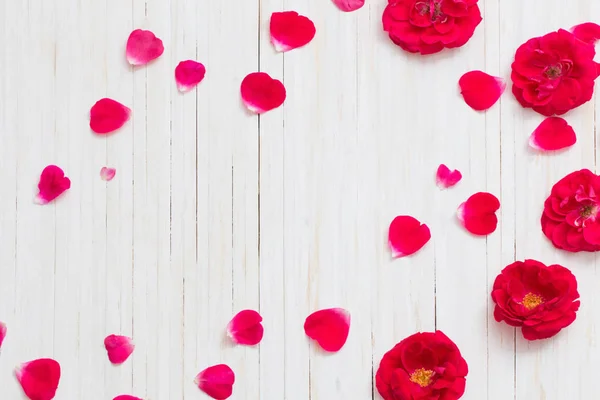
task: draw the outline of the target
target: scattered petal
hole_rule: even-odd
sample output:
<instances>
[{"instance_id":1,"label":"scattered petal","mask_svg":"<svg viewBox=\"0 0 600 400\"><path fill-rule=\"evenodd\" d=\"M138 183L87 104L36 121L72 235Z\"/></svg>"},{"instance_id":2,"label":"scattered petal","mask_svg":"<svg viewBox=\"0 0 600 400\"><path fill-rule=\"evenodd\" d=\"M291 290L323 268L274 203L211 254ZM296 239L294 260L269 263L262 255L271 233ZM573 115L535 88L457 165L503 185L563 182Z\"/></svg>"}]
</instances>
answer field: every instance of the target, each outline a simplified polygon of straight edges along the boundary
<instances>
[{"instance_id":1,"label":"scattered petal","mask_svg":"<svg viewBox=\"0 0 600 400\"><path fill-rule=\"evenodd\" d=\"M127 360L132 353L135 347L133 343L131 338L124 336L110 335L105 338L104 343L109 359L112 364L121 364Z\"/></svg>"},{"instance_id":2,"label":"scattered petal","mask_svg":"<svg viewBox=\"0 0 600 400\"><path fill-rule=\"evenodd\" d=\"M112 400L141 400L143 399L134 396L128 395L120 395L116 397Z\"/></svg>"},{"instance_id":3,"label":"scattered petal","mask_svg":"<svg viewBox=\"0 0 600 400\"><path fill-rule=\"evenodd\" d=\"M227 334L235 343L243 345L248 345L252 346L258 344L263 338L264 329L261 323L262 322L262 318L259 313L253 310L243 310L236 315L229 323L227 327Z\"/></svg>"},{"instance_id":4,"label":"scattered petal","mask_svg":"<svg viewBox=\"0 0 600 400\"><path fill-rule=\"evenodd\" d=\"M431 238L430 230L426 224L422 224L416 219L410 216L397 216L391 223L389 228L388 241L390 247L394 258L401 258L415 253L423 247Z\"/></svg>"},{"instance_id":5,"label":"scattered petal","mask_svg":"<svg viewBox=\"0 0 600 400\"><path fill-rule=\"evenodd\" d=\"M66 177L63 170L59 167L55 165L47 165L42 172L38 186L39 191L34 201L38 204L42 205L47 204L55 199L71 187L70 179Z\"/></svg>"},{"instance_id":6,"label":"scattered petal","mask_svg":"<svg viewBox=\"0 0 600 400\"><path fill-rule=\"evenodd\" d=\"M7 333L7 329L6 324L0 321L0 349L2 346L2 344L5 338Z\"/></svg>"},{"instance_id":7,"label":"scattered petal","mask_svg":"<svg viewBox=\"0 0 600 400\"><path fill-rule=\"evenodd\" d=\"M242 99L246 107L251 111L260 114L276 108L282 105L286 97L286 91L284 85L278 80L271 78L267 73L261 72L248 74L241 83L241 93Z\"/></svg>"},{"instance_id":8,"label":"scattered petal","mask_svg":"<svg viewBox=\"0 0 600 400\"><path fill-rule=\"evenodd\" d=\"M129 63L135 66L144 65L157 58L163 54L164 50L163 42L155 36L153 32L139 29L135 29L130 35L127 41L126 50L126 56Z\"/></svg>"},{"instance_id":9,"label":"scattered petal","mask_svg":"<svg viewBox=\"0 0 600 400\"><path fill-rule=\"evenodd\" d=\"M545 151L551 151L563 149L571 146L576 143L576 135L572 127L563 118L557 117L549 117L544 120L534 131L531 135L529 141L530 146L535 149Z\"/></svg>"},{"instance_id":10,"label":"scattered petal","mask_svg":"<svg viewBox=\"0 0 600 400\"><path fill-rule=\"evenodd\" d=\"M175 76L177 87L180 92L186 92L191 90L199 84L204 79L206 71L205 66L201 63L191 60L186 60L179 63L175 70Z\"/></svg>"},{"instance_id":11,"label":"scattered petal","mask_svg":"<svg viewBox=\"0 0 600 400\"><path fill-rule=\"evenodd\" d=\"M571 28L571 32L580 40L591 45L595 45L598 40L600 40L600 25L591 22L587 22L582 24L577 25Z\"/></svg>"},{"instance_id":12,"label":"scattered petal","mask_svg":"<svg viewBox=\"0 0 600 400\"><path fill-rule=\"evenodd\" d=\"M484 192L480 192L474 194L465 202L460 205L457 212L457 216L464 226L470 233L483 236L491 233L496 230L498 220L495 213L500 207L500 202L494 195Z\"/></svg>"},{"instance_id":13,"label":"scattered petal","mask_svg":"<svg viewBox=\"0 0 600 400\"><path fill-rule=\"evenodd\" d=\"M446 189L451 187L457 184L462 178L462 174L456 169L452 171L444 164L440 164L437 171L436 180L437 186L441 189Z\"/></svg>"},{"instance_id":14,"label":"scattered petal","mask_svg":"<svg viewBox=\"0 0 600 400\"><path fill-rule=\"evenodd\" d=\"M235 380L235 375L229 366L222 364L218 364L207 368L198 374L195 379L195 383L199 388L201 390L214 399L219 400L224 400L230 397L232 393Z\"/></svg>"},{"instance_id":15,"label":"scattered petal","mask_svg":"<svg viewBox=\"0 0 600 400\"><path fill-rule=\"evenodd\" d=\"M341 308L332 308L316 311L307 317L304 325L304 329L307 336L317 342L325 351L332 352L337 352L342 348L346 341L349 333L350 323L350 316L349 312Z\"/></svg>"},{"instance_id":16,"label":"scattered petal","mask_svg":"<svg viewBox=\"0 0 600 400\"><path fill-rule=\"evenodd\" d=\"M363 7L365 3L365 0L332 0L335 5L342 11L347 12L351 12L359 9Z\"/></svg>"},{"instance_id":17,"label":"scattered petal","mask_svg":"<svg viewBox=\"0 0 600 400\"><path fill-rule=\"evenodd\" d=\"M37 359L23 364L15 369L15 374L27 397L31 400L49 400L54 399L61 375L61 369L59 363L52 359Z\"/></svg>"},{"instance_id":18,"label":"scattered petal","mask_svg":"<svg viewBox=\"0 0 600 400\"><path fill-rule=\"evenodd\" d=\"M100 173L101 178L105 181L111 181L114 177L116 173L116 168L102 167Z\"/></svg>"},{"instance_id":19,"label":"scattered petal","mask_svg":"<svg viewBox=\"0 0 600 400\"><path fill-rule=\"evenodd\" d=\"M461 93L466 103L473 109L479 111L483 111L488 109L496 103L506 88L506 82L501 78L492 76L477 70L465 73L459 80L459 85L461 89Z\"/></svg>"},{"instance_id":20,"label":"scattered petal","mask_svg":"<svg viewBox=\"0 0 600 400\"><path fill-rule=\"evenodd\" d=\"M314 24L311 20L304 16L300 15L294 11L287 11L285 12L274 12L271 17L270 22L270 27L271 41L277 51L284 52L301 47L307 44L314 38L316 31Z\"/></svg>"},{"instance_id":21,"label":"scattered petal","mask_svg":"<svg viewBox=\"0 0 600 400\"><path fill-rule=\"evenodd\" d=\"M129 120L131 112L129 108L114 100L107 98L103 98L96 102L92 107L90 111L90 127L95 133L102 134L106 134L114 131L120 128Z\"/></svg>"}]
</instances>

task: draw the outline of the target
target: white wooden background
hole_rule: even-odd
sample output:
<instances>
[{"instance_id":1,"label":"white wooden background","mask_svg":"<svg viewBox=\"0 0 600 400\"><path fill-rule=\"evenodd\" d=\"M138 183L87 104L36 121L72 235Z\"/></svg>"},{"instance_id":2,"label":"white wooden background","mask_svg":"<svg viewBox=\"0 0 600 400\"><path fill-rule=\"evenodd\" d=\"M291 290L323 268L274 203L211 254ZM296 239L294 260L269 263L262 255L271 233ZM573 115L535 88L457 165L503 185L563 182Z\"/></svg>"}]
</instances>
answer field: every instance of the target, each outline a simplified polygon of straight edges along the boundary
<instances>
[{"instance_id":1,"label":"white wooden background","mask_svg":"<svg viewBox=\"0 0 600 400\"><path fill-rule=\"evenodd\" d=\"M0 1L0 317L10 328L0 356L0 399L24 399L12 371L18 363L41 357L55 357L64 369L57 400L108 400L124 392L150 400L206 399L193 383L196 373L210 365L225 361L237 372L233 399L296 400L379 400L372 381L381 356L397 342L416 331L441 329L458 344L470 367L464 400L590 400L598 398L597 382L600 353L600 275L595 254L569 254L555 250L543 236L539 222L544 200L554 182L575 169L596 167L596 122L600 117L600 97L565 116L579 136L576 146L558 155L538 155L527 149L527 138L543 117L519 107L509 90L488 113L475 113L459 98L457 82L462 73L476 68L508 79L515 50L524 40L600 16L598 0L480 0L484 20L467 46L428 57L411 56L394 46L382 31L381 16L386 0L371 0L358 12L343 14L327 0L54 0ZM567 266L578 278L583 303L575 323L552 340L528 343L514 329L493 321L490 288L502 266L524 257ZM352 314L351 336L337 355L324 355L303 335L303 321L311 311L332 306L346 307ZM284 106L261 117L248 114L241 105L238 86L247 73L262 70L284 81L288 95ZM268 23L272 11L295 10L314 19L318 33L310 46L281 55L269 44ZM472 237L457 225L454 209L475 191L490 191L501 199L501 224L487 239ZM413 257L392 261L386 242L388 223L398 214L410 214L431 226L431 243ZM133 108L132 121L108 138L94 136L88 128L88 111L95 101L107 95ZM224 338L224 327L235 312L245 308L261 310L266 335L258 348L232 347ZM152 30L165 42L165 54L146 68L133 70L125 62L124 49L129 32L138 27ZM61 166L72 180L72 189L50 206L37 206L32 202L41 170L51 162ZM205 63L208 73L196 92L180 95L176 89L172 73L179 60L192 58ZM131 359L118 368L108 363L102 339L110 333L132 335L137 347ZM456 187L441 193L434 184L435 169L442 162L462 170L465 179ZM98 177L103 165L117 167L116 179L106 184Z\"/></svg>"}]
</instances>

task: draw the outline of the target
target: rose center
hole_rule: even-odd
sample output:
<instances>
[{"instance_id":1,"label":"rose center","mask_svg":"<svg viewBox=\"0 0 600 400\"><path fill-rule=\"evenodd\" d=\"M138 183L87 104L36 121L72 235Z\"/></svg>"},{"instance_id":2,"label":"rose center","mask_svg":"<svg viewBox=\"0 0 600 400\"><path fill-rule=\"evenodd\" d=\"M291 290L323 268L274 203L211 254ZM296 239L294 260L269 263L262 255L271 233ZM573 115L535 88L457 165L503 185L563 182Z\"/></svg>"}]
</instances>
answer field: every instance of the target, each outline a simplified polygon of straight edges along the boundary
<instances>
[{"instance_id":1,"label":"rose center","mask_svg":"<svg viewBox=\"0 0 600 400\"><path fill-rule=\"evenodd\" d=\"M435 371L425 369L423 368L419 368L414 371L410 376L410 381L417 384L422 387L427 387L432 383L432 379Z\"/></svg>"},{"instance_id":2,"label":"rose center","mask_svg":"<svg viewBox=\"0 0 600 400\"><path fill-rule=\"evenodd\" d=\"M594 218L597 216L598 212L598 205L594 203L590 204L588 204L581 207L580 212L580 216L584 219Z\"/></svg>"},{"instance_id":3,"label":"rose center","mask_svg":"<svg viewBox=\"0 0 600 400\"><path fill-rule=\"evenodd\" d=\"M437 22L445 22L446 16L441 10L443 0L430 0L426 1L417 2L414 7L421 16L429 15L432 23Z\"/></svg>"},{"instance_id":4,"label":"rose center","mask_svg":"<svg viewBox=\"0 0 600 400\"><path fill-rule=\"evenodd\" d=\"M562 76L562 66L559 62L559 64L557 64L546 67L545 72L546 77L550 79L554 79L558 78Z\"/></svg>"},{"instance_id":5,"label":"rose center","mask_svg":"<svg viewBox=\"0 0 600 400\"><path fill-rule=\"evenodd\" d=\"M528 310L531 310L535 308L544 303L544 299L540 296L531 292L525 295L522 301L523 306Z\"/></svg>"}]
</instances>

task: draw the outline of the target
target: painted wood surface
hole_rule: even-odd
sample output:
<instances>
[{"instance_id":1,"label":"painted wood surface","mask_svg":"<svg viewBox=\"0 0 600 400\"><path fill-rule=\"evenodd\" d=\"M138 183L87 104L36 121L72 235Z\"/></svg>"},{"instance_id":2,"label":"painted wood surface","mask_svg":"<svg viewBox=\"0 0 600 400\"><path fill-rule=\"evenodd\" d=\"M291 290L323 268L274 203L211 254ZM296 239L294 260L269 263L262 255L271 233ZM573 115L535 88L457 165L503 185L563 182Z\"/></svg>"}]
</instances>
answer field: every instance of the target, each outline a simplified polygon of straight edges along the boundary
<instances>
[{"instance_id":1,"label":"painted wood surface","mask_svg":"<svg viewBox=\"0 0 600 400\"><path fill-rule=\"evenodd\" d=\"M109 400L123 392L151 400L205 399L192 380L206 366L225 361L237 372L233 399L298 400L379 399L372 381L381 356L398 341L417 331L441 329L457 343L470 366L464 400L589 400L598 398L596 379L600 360L600 275L595 254L569 254L555 250L542 234L539 223L543 203L553 183L576 168L596 169L598 98L567 115L579 137L576 146L558 155L538 155L527 149L527 137L543 118L519 106L509 92L487 113L475 113L458 97L457 78L474 68L508 78L514 51L524 40L600 16L600 2L589 0L480 1L484 20L467 46L428 57L410 56L389 42L380 25L385 1L371 1L358 12L343 14L327 0L131 0L3 1L0 7L0 318L10 329L0 356L0 399L24 399L12 371L19 362L50 356L60 361L64 372L56 399ZM508 263L525 257L568 266L578 278L582 304L576 323L553 339L528 344L514 329L494 322L489 291L496 274ZM315 309L340 306L352 312L351 333L345 346L337 355L325 355L306 339L302 326L306 316ZM318 33L310 46L281 55L269 44L268 23L272 11L295 10L314 19ZM497 232L484 239L470 236L456 224L455 208L475 191L490 191L501 199L500 222ZM245 74L260 70L284 81L288 95L284 106L259 118L246 112L240 103L239 86ZM414 257L392 261L385 239L389 222L398 214L412 214L432 227L433 240ZM95 101L108 95L132 108L132 120L115 135L97 137L88 130L88 110ZM234 313L245 308L261 310L266 334L257 348L233 347L224 337L224 328ZM131 69L124 58L125 39L134 28L150 29L165 41L165 55L147 67ZM72 180L72 189L54 204L42 207L32 203L40 170L53 163L61 166ZM173 77L174 68L182 59L197 59L207 66L207 76L195 92L178 94ZM137 347L131 359L118 368L109 364L102 343L106 334L132 335ZM464 179L457 187L441 193L434 184L434 172L441 162L463 171ZM116 178L107 184L98 177L101 166L117 167Z\"/></svg>"}]
</instances>

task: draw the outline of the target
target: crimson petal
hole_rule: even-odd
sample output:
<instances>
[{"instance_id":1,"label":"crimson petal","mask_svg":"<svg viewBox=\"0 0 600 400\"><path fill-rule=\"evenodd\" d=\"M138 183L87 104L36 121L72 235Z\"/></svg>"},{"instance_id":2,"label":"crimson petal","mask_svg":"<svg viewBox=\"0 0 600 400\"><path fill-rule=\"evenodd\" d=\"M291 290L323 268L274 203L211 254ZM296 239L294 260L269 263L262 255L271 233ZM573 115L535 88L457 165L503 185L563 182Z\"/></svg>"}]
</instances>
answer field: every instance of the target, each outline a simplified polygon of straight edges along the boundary
<instances>
[{"instance_id":1,"label":"crimson petal","mask_svg":"<svg viewBox=\"0 0 600 400\"><path fill-rule=\"evenodd\" d=\"M549 117L544 120L534 131L531 135L529 141L530 146L538 150L547 151L551 151L563 149L571 146L576 143L576 135L572 127L563 118L557 117Z\"/></svg>"},{"instance_id":2,"label":"crimson petal","mask_svg":"<svg viewBox=\"0 0 600 400\"><path fill-rule=\"evenodd\" d=\"M591 22L587 22L575 26L571 28L571 32L580 40L586 43L593 45L600 39L600 25Z\"/></svg>"},{"instance_id":3,"label":"crimson petal","mask_svg":"<svg viewBox=\"0 0 600 400\"><path fill-rule=\"evenodd\" d=\"M341 11L346 12L351 12L359 9L363 7L365 3L365 0L332 0L333 2Z\"/></svg>"},{"instance_id":4,"label":"crimson petal","mask_svg":"<svg viewBox=\"0 0 600 400\"><path fill-rule=\"evenodd\" d=\"M288 11L284 12L275 12L271 15L270 26L271 41L277 51L284 52L301 47L307 44L314 38L316 31L314 24L311 20L304 16L300 15L294 11Z\"/></svg>"},{"instance_id":5,"label":"crimson petal","mask_svg":"<svg viewBox=\"0 0 600 400\"><path fill-rule=\"evenodd\" d=\"M459 80L459 85L461 89L461 93L466 103L475 110L480 111L486 110L493 106L498 100L506 88L506 82L501 78L492 76L477 70L465 73Z\"/></svg>"},{"instance_id":6,"label":"crimson petal","mask_svg":"<svg viewBox=\"0 0 600 400\"><path fill-rule=\"evenodd\" d=\"M151 31L136 29L130 35L127 41L126 50L126 56L129 63L135 66L144 65L157 58L163 54L164 50L163 42Z\"/></svg>"},{"instance_id":7,"label":"crimson petal","mask_svg":"<svg viewBox=\"0 0 600 400\"><path fill-rule=\"evenodd\" d=\"M263 113L281 106L285 100L286 96L286 91L284 85L278 80L271 78L267 73L261 72L248 74L241 83L241 94L242 100L247 108L252 111L259 114Z\"/></svg>"},{"instance_id":8,"label":"crimson petal","mask_svg":"<svg viewBox=\"0 0 600 400\"><path fill-rule=\"evenodd\" d=\"M120 395L116 397L112 400L141 400L143 399L134 396L128 395Z\"/></svg>"},{"instance_id":9,"label":"crimson petal","mask_svg":"<svg viewBox=\"0 0 600 400\"><path fill-rule=\"evenodd\" d=\"M50 400L54 398L57 390L61 375L61 369L59 363L52 359L37 359L23 364L15 370L15 374L26 396L31 400Z\"/></svg>"},{"instance_id":10,"label":"crimson petal","mask_svg":"<svg viewBox=\"0 0 600 400\"><path fill-rule=\"evenodd\" d=\"M345 310L341 308L331 308L317 311L308 316L305 321L304 328L306 335L317 342L325 351L332 352L337 352L342 348L346 341L349 333L350 323L350 314Z\"/></svg>"},{"instance_id":11,"label":"crimson petal","mask_svg":"<svg viewBox=\"0 0 600 400\"><path fill-rule=\"evenodd\" d=\"M480 192L473 195L465 202L459 206L457 214L459 219L467 230L471 233L477 235L487 235L495 231L498 221L495 213L500 207L500 202L494 195L484 192Z\"/></svg>"},{"instance_id":12,"label":"crimson petal","mask_svg":"<svg viewBox=\"0 0 600 400\"><path fill-rule=\"evenodd\" d=\"M427 225L421 223L416 219L410 216L397 216L390 224L388 236L388 242L394 258L398 258L407 256L413 254L419 250L430 240L431 236L430 231Z\"/></svg>"},{"instance_id":13,"label":"crimson petal","mask_svg":"<svg viewBox=\"0 0 600 400\"><path fill-rule=\"evenodd\" d=\"M71 187L71 182L69 178L65 176L64 171L59 167L55 165L47 165L42 172L38 185L39 192L35 198L35 203L42 205L47 204L55 199Z\"/></svg>"},{"instance_id":14,"label":"crimson petal","mask_svg":"<svg viewBox=\"0 0 600 400\"><path fill-rule=\"evenodd\" d=\"M233 389L233 385L235 382L235 374L228 365L220 364L213 366L207 368L198 374L195 379L195 383L201 390L214 399L219 400L225 400L231 396Z\"/></svg>"},{"instance_id":15,"label":"crimson petal","mask_svg":"<svg viewBox=\"0 0 600 400\"><path fill-rule=\"evenodd\" d=\"M105 338L104 343L110 362L114 364L121 364L127 360L134 350L135 347L130 337L115 335L110 335Z\"/></svg>"},{"instance_id":16,"label":"crimson petal","mask_svg":"<svg viewBox=\"0 0 600 400\"><path fill-rule=\"evenodd\" d=\"M456 169L452 171L444 164L440 164L438 168L436 176L436 180L437 186L441 189L446 189L451 187L457 184L462 178L462 174Z\"/></svg>"},{"instance_id":17,"label":"crimson petal","mask_svg":"<svg viewBox=\"0 0 600 400\"><path fill-rule=\"evenodd\" d=\"M0 349L2 346L2 344L5 338L7 333L7 329L6 324L0 321Z\"/></svg>"},{"instance_id":18,"label":"crimson petal","mask_svg":"<svg viewBox=\"0 0 600 400\"><path fill-rule=\"evenodd\" d=\"M227 334L235 343L243 345L248 345L252 346L258 344L263 338L264 329L261 323L262 322L262 318L259 313L253 310L243 310L238 313L229 323L227 327Z\"/></svg>"},{"instance_id":19,"label":"crimson petal","mask_svg":"<svg viewBox=\"0 0 600 400\"><path fill-rule=\"evenodd\" d=\"M179 63L175 70L175 76L177 87L180 92L186 92L192 90L196 86L204 79L206 71L205 66L201 63L191 60L186 60Z\"/></svg>"},{"instance_id":20,"label":"crimson petal","mask_svg":"<svg viewBox=\"0 0 600 400\"><path fill-rule=\"evenodd\" d=\"M104 98L97 101L92 107L90 111L90 127L95 133L104 134L112 132L122 127L130 118L131 110L122 104L114 100L108 98Z\"/></svg>"}]
</instances>

